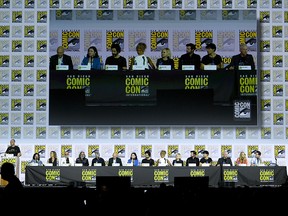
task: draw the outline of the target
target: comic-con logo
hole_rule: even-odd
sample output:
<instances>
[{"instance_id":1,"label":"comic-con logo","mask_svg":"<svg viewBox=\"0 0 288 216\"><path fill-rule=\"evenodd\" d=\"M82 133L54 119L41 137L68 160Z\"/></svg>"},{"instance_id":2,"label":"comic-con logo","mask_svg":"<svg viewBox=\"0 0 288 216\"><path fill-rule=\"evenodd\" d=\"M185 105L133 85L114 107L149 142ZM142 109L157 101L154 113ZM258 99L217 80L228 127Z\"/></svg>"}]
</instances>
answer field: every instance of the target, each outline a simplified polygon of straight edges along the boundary
<instances>
[{"instance_id":1,"label":"comic-con logo","mask_svg":"<svg viewBox=\"0 0 288 216\"><path fill-rule=\"evenodd\" d=\"M242 73L239 78L239 91L241 96L247 96L256 95L257 91L257 79L256 75L250 74L249 75L247 74L243 75Z\"/></svg>"},{"instance_id":2,"label":"comic-con logo","mask_svg":"<svg viewBox=\"0 0 288 216\"><path fill-rule=\"evenodd\" d=\"M185 75L184 83L185 89L207 89L209 84L209 75Z\"/></svg>"},{"instance_id":3,"label":"comic-con logo","mask_svg":"<svg viewBox=\"0 0 288 216\"><path fill-rule=\"evenodd\" d=\"M190 31L174 31L173 34L173 51L185 51L186 49L186 43L187 45L190 41L191 34Z\"/></svg>"},{"instance_id":4,"label":"comic-con logo","mask_svg":"<svg viewBox=\"0 0 288 216\"><path fill-rule=\"evenodd\" d=\"M123 177L123 176L127 176L131 178L131 183L133 180L133 169L119 169L118 174L118 176Z\"/></svg>"},{"instance_id":5,"label":"comic-con logo","mask_svg":"<svg viewBox=\"0 0 288 216\"><path fill-rule=\"evenodd\" d=\"M111 47L113 43L118 44L120 45L121 49L121 51L124 51L124 30L116 31L117 30L111 31L113 30L107 30L106 33L106 50L109 51L111 50Z\"/></svg>"},{"instance_id":6,"label":"comic-con logo","mask_svg":"<svg viewBox=\"0 0 288 216\"><path fill-rule=\"evenodd\" d=\"M260 182L274 182L274 170L272 169L260 169L260 173L258 174L260 174L259 178Z\"/></svg>"},{"instance_id":7,"label":"comic-con logo","mask_svg":"<svg viewBox=\"0 0 288 216\"><path fill-rule=\"evenodd\" d=\"M56 181L60 181L60 169L46 169L45 176L46 181L50 182L49 181L55 182Z\"/></svg>"},{"instance_id":8,"label":"comic-con logo","mask_svg":"<svg viewBox=\"0 0 288 216\"><path fill-rule=\"evenodd\" d=\"M62 33L62 46L63 46L65 50L70 51L79 51L80 49L80 30L63 30Z\"/></svg>"},{"instance_id":9,"label":"comic-con logo","mask_svg":"<svg viewBox=\"0 0 288 216\"><path fill-rule=\"evenodd\" d=\"M233 31L218 31L217 34L217 50L222 51L234 51L235 49L235 32Z\"/></svg>"},{"instance_id":10,"label":"comic-con logo","mask_svg":"<svg viewBox=\"0 0 288 216\"><path fill-rule=\"evenodd\" d=\"M84 31L84 49L87 50L90 46L94 46L97 47L97 50L100 51L102 50L102 31L88 30L90 31Z\"/></svg>"},{"instance_id":11,"label":"comic-con logo","mask_svg":"<svg viewBox=\"0 0 288 216\"><path fill-rule=\"evenodd\" d=\"M163 31L160 31L152 30L150 34L151 46L151 51L160 51L165 48L168 48L168 32L167 30Z\"/></svg>"},{"instance_id":12,"label":"comic-con logo","mask_svg":"<svg viewBox=\"0 0 288 216\"><path fill-rule=\"evenodd\" d=\"M82 181L87 182L95 182L96 180L96 176L97 170L95 169L83 169L81 173L81 177Z\"/></svg>"},{"instance_id":13,"label":"comic-con logo","mask_svg":"<svg viewBox=\"0 0 288 216\"><path fill-rule=\"evenodd\" d=\"M85 94L86 96L90 96L90 75L82 75L78 74L80 75L67 75L66 80L66 89L85 89Z\"/></svg>"},{"instance_id":14,"label":"comic-con logo","mask_svg":"<svg viewBox=\"0 0 288 216\"><path fill-rule=\"evenodd\" d=\"M125 82L125 90L126 96L150 96L149 89L149 75L126 75Z\"/></svg>"},{"instance_id":15,"label":"comic-con logo","mask_svg":"<svg viewBox=\"0 0 288 216\"><path fill-rule=\"evenodd\" d=\"M193 177L204 177L205 175L205 169L191 169L190 172L190 176Z\"/></svg>"},{"instance_id":16,"label":"comic-con logo","mask_svg":"<svg viewBox=\"0 0 288 216\"><path fill-rule=\"evenodd\" d=\"M195 43L196 49L201 51L205 51L206 45L213 42L213 32L212 30L204 31L200 30L196 30L195 33Z\"/></svg>"},{"instance_id":17,"label":"comic-con logo","mask_svg":"<svg viewBox=\"0 0 288 216\"><path fill-rule=\"evenodd\" d=\"M243 30L239 31L239 44L246 44L248 48L249 51L256 51L257 49L257 35L256 31L250 31L246 30L242 31Z\"/></svg>"},{"instance_id":18,"label":"comic-con logo","mask_svg":"<svg viewBox=\"0 0 288 216\"><path fill-rule=\"evenodd\" d=\"M240 100L236 100L235 102L234 100L234 118L237 119L250 119L251 117L251 105L250 101L246 100L245 101Z\"/></svg>"},{"instance_id":19,"label":"comic-con logo","mask_svg":"<svg viewBox=\"0 0 288 216\"><path fill-rule=\"evenodd\" d=\"M129 51L134 51L136 50L136 46L140 43L146 43L146 38L147 36L145 31L129 31L128 43Z\"/></svg>"},{"instance_id":20,"label":"comic-con logo","mask_svg":"<svg viewBox=\"0 0 288 216\"><path fill-rule=\"evenodd\" d=\"M224 169L223 174L223 178L224 182L238 182L238 170L236 169Z\"/></svg>"},{"instance_id":21,"label":"comic-con logo","mask_svg":"<svg viewBox=\"0 0 288 216\"><path fill-rule=\"evenodd\" d=\"M169 180L169 169L155 169L153 175L154 173L154 182L168 182Z\"/></svg>"}]
</instances>

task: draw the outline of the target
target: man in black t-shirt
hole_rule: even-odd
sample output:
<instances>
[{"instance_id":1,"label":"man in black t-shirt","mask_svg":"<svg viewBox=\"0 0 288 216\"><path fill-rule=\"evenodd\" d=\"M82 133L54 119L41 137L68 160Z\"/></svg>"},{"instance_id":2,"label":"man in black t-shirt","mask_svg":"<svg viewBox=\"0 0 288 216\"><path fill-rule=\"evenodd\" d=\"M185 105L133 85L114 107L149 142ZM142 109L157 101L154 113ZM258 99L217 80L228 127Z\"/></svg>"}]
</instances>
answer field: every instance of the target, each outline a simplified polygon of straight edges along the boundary
<instances>
[{"instance_id":1,"label":"man in black t-shirt","mask_svg":"<svg viewBox=\"0 0 288 216\"><path fill-rule=\"evenodd\" d=\"M19 147L17 145L16 147L15 140L16 139L11 139L10 142L10 146L7 148L5 153L8 154L13 154L15 156L21 157L19 156L21 156L21 152Z\"/></svg>"},{"instance_id":2,"label":"man in black t-shirt","mask_svg":"<svg viewBox=\"0 0 288 216\"><path fill-rule=\"evenodd\" d=\"M189 164L196 164L194 165L199 166L199 157L198 159L196 151L192 150L191 152L190 150L190 156L191 157L187 158L186 162L186 166L189 166Z\"/></svg>"},{"instance_id":3,"label":"man in black t-shirt","mask_svg":"<svg viewBox=\"0 0 288 216\"><path fill-rule=\"evenodd\" d=\"M105 65L116 65L118 66L118 70L127 70L127 62L125 57L121 56L120 57L121 48L119 44L114 43L114 44L111 45L111 48L112 56L108 57L105 62Z\"/></svg>"},{"instance_id":4,"label":"man in black t-shirt","mask_svg":"<svg viewBox=\"0 0 288 216\"><path fill-rule=\"evenodd\" d=\"M195 44L189 43L187 44L186 45L186 54L181 55L181 56L179 60L179 65L178 69L181 70L183 65L194 65L196 71L200 69L201 59L200 55L194 53L194 52L196 48Z\"/></svg>"}]
</instances>

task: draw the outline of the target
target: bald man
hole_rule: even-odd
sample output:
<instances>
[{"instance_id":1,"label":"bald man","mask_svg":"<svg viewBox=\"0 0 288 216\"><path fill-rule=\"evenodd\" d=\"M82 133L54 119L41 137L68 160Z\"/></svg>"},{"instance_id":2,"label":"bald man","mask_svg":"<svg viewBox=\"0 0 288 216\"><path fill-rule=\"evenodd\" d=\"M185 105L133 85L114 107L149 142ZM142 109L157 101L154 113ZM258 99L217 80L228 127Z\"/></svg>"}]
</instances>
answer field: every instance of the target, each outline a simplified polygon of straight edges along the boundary
<instances>
[{"instance_id":1,"label":"bald man","mask_svg":"<svg viewBox=\"0 0 288 216\"><path fill-rule=\"evenodd\" d=\"M231 60L231 63L227 66L226 67L230 70L238 69L239 65L251 66L251 70L254 71L255 69L255 63L252 55L250 54L248 54L248 48L246 44L240 44L240 53L238 55L234 55Z\"/></svg>"},{"instance_id":2,"label":"bald man","mask_svg":"<svg viewBox=\"0 0 288 216\"><path fill-rule=\"evenodd\" d=\"M64 47L60 46L57 49L57 54L50 57L50 70L56 70L56 66L59 65L67 65L69 66L69 70L73 70L73 65L71 57L68 55L64 54Z\"/></svg>"}]
</instances>

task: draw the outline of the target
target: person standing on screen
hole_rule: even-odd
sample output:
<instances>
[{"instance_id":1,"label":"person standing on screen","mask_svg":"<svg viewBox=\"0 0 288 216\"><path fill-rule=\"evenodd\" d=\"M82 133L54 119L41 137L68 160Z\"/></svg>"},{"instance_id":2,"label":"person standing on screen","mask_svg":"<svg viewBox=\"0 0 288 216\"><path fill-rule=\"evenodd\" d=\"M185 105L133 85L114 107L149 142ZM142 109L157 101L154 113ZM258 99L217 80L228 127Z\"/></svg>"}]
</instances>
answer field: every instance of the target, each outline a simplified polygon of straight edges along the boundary
<instances>
[{"instance_id":1,"label":"person standing on screen","mask_svg":"<svg viewBox=\"0 0 288 216\"><path fill-rule=\"evenodd\" d=\"M71 56L64 54L64 48L63 46L59 46L57 49L57 54L50 57L50 67L49 65L50 70L56 70L56 66L59 65L67 65L69 66L69 70L73 70L73 65Z\"/></svg>"},{"instance_id":2,"label":"person standing on screen","mask_svg":"<svg viewBox=\"0 0 288 216\"><path fill-rule=\"evenodd\" d=\"M224 63L223 65L222 57L219 55L215 53L216 49L216 45L214 43L210 43L206 45L206 47L207 55L203 56L201 63L201 69L204 70L204 66L207 65L216 65L218 70L224 68Z\"/></svg>"},{"instance_id":3,"label":"person standing on screen","mask_svg":"<svg viewBox=\"0 0 288 216\"><path fill-rule=\"evenodd\" d=\"M228 156L228 152L226 151L224 151L222 157L218 159L218 160L216 164L216 166L222 166L226 164L230 164L228 165L233 166L231 158Z\"/></svg>"},{"instance_id":4,"label":"person standing on screen","mask_svg":"<svg viewBox=\"0 0 288 216\"><path fill-rule=\"evenodd\" d=\"M108 65L116 65L118 66L118 70L127 70L127 62L125 57L121 56L120 57L121 48L119 44L115 43L114 42L111 46L111 48L112 56L107 57L106 61L105 62L105 66Z\"/></svg>"},{"instance_id":5,"label":"person standing on screen","mask_svg":"<svg viewBox=\"0 0 288 216\"><path fill-rule=\"evenodd\" d=\"M78 158L76 159L75 163L80 164L82 164L84 166L89 166L89 160L87 159L84 151L81 151L79 154Z\"/></svg>"},{"instance_id":6,"label":"person standing on screen","mask_svg":"<svg viewBox=\"0 0 288 216\"><path fill-rule=\"evenodd\" d=\"M132 58L131 65L131 70L133 69L133 65L143 66L145 70L154 69L155 69L155 65L153 63L151 59L144 54L147 47L148 46L144 43L141 42L137 44L136 49L138 56Z\"/></svg>"},{"instance_id":7,"label":"person standing on screen","mask_svg":"<svg viewBox=\"0 0 288 216\"><path fill-rule=\"evenodd\" d=\"M231 62L226 68L230 70L234 70L234 69L238 70L239 66L251 66L251 70L255 71L255 64L253 56L250 54L248 54L248 48L246 44L240 44L240 54L239 54L232 56Z\"/></svg>"},{"instance_id":8,"label":"person standing on screen","mask_svg":"<svg viewBox=\"0 0 288 216\"><path fill-rule=\"evenodd\" d=\"M113 166L113 164L119 164L119 166L122 166L122 162L121 158L118 157L118 153L116 152L113 153L111 158L109 158L108 162L108 166Z\"/></svg>"},{"instance_id":9,"label":"person standing on screen","mask_svg":"<svg viewBox=\"0 0 288 216\"><path fill-rule=\"evenodd\" d=\"M186 162L186 166L189 166L189 164L196 164L194 165L199 166L199 157L198 159L196 151L192 150L191 152L190 150L190 156L191 157L187 158Z\"/></svg>"},{"instance_id":10,"label":"person standing on screen","mask_svg":"<svg viewBox=\"0 0 288 216\"><path fill-rule=\"evenodd\" d=\"M90 46L88 49L87 55L84 57L81 63L81 65L86 65L90 66L91 70L100 70L101 68L101 64L100 57L99 57L97 48L94 46Z\"/></svg>"},{"instance_id":11,"label":"person standing on screen","mask_svg":"<svg viewBox=\"0 0 288 216\"><path fill-rule=\"evenodd\" d=\"M16 146L16 142L15 139L11 139L10 142L10 146L7 148L5 153L8 154L13 154L13 156L15 156L20 157L21 155L21 151L19 146Z\"/></svg>"},{"instance_id":12,"label":"person standing on screen","mask_svg":"<svg viewBox=\"0 0 288 216\"><path fill-rule=\"evenodd\" d=\"M92 160L92 165L90 166L93 166L97 163L102 165L100 166L105 166L105 161L101 156L100 158L100 154L99 151L95 151L95 156Z\"/></svg>"},{"instance_id":13,"label":"person standing on screen","mask_svg":"<svg viewBox=\"0 0 288 216\"><path fill-rule=\"evenodd\" d=\"M154 158L153 160L151 157L151 153L148 149L146 152L145 150L145 157L146 158L142 159L142 165L146 163L149 163L149 166L154 166L155 164Z\"/></svg>"},{"instance_id":14,"label":"person standing on screen","mask_svg":"<svg viewBox=\"0 0 288 216\"><path fill-rule=\"evenodd\" d=\"M157 69L159 69L159 65L169 65L171 66L171 70L174 70L174 61L171 57L171 52L169 48L164 48L163 50L162 48L161 54L161 58L157 59L156 66Z\"/></svg>"},{"instance_id":15,"label":"person standing on screen","mask_svg":"<svg viewBox=\"0 0 288 216\"><path fill-rule=\"evenodd\" d=\"M191 43L187 43L189 44L186 44L186 54L181 55L180 59L179 60L179 65L178 69L181 70L183 65L194 65L196 71L200 69L201 59L200 55L194 53L196 49L196 48L195 44Z\"/></svg>"}]
</instances>

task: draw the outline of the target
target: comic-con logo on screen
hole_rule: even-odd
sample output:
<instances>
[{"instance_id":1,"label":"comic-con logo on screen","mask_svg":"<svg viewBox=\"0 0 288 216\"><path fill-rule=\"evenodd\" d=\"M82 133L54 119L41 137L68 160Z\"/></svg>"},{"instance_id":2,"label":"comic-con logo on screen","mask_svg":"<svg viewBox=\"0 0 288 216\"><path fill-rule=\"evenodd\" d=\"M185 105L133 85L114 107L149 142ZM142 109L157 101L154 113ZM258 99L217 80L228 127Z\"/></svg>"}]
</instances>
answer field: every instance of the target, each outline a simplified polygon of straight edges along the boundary
<instances>
[{"instance_id":1,"label":"comic-con logo on screen","mask_svg":"<svg viewBox=\"0 0 288 216\"><path fill-rule=\"evenodd\" d=\"M205 169L191 169L190 172L190 176L193 177L204 177L205 175Z\"/></svg>"},{"instance_id":2,"label":"comic-con logo on screen","mask_svg":"<svg viewBox=\"0 0 288 216\"><path fill-rule=\"evenodd\" d=\"M274 170L272 169L260 169L259 178L260 182L274 182Z\"/></svg>"},{"instance_id":3,"label":"comic-con logo on screen","mask_svg":"<svg viewBox=\"0 0 288 216\"><path fill-rule=\"evenodd\" d=\"M85 94L86 96L90 96L90 75L82 75L78 74L80 75L67 75L66 80L66 89L85 89Z\"/></svg>"},{"instance_id":4,"label":"comic-con logo on screen","mask_svg":"<svg viewBox=\"0 0 288 216\"><path fill-rule=\"evenodd\" d=\"M235 51L235 32L233 31L218 31L217 34L217 50L220 51Z\"/></svg>"},{"instance_id":5,"label":"comic-con logo on screen","mask_svg":"<svg viewBox=\"0 0 288 216\"><path fill-rule=\"evenodd\" d=\"M257 49L257 44L256 35L257 37L256 31L252 30L254 31L241 30L239 33L239 44L246 44L248 48L249 51L256 51Z\"/></svg>"},{"instance_id":6,"label":"comic-con logo on screen","mask_svg":"<svg viewBox=\"0 0 288 216\"><path fill-rule=\"evenodd\" d=\"M237 119L250 119L251 117L251 102L248 100L235 100L234 103L234 118Z\"/></svg>"},{"instance_id":7,"label":"comic-con logo on screen","mask_svg":"<svg viewBox=\"0 0 288 216\"><path fill-rule=\"evenodd\" d=\"M165 48L168 48L168 30L160 31L152 30L150 33L151 51L160 51Z\"/></svg>"},{"instance_id":8,"label":"comic-con logo on screen","mask_svg":"<svg viewBox=\"0 0 288 216\"><path fill-rule=\"evenodd\" d=\"M125 90L126 96L146 96L150 96L149 89L149 75L126 75L125 82Z\"/></svg>"},{"instance_id":9,"label":"comic-con logo on screen","mask_svg":"<svg viewBox=\"0 0 288 216\"><path fill-rule=\"evenodd\" d=\"M185 75L184 83L185 87L185 89L207 89L209 84L209 75Z\"/></svg>"},{"instance_id":10,"label":"comic-con logo on screen","mask_svg":"<svg viewBox=\"0 0 288 216\"><path fill-rule=\"evenodd\" d=\"M79 51L80 47L80 30L63 30L62 33L62 45L66 51Z\"/></svg>"},{"instance_id":11,"label":"comic-con logo on screen","mask_svg":"<svg viewBox=\"0 0 288 216\"><path fill-rule=\"evenodd\" d=\"M96 176L97 170L95 169L82 169L81 176L82 181L87 182L95 182L96 180Z\"/></svg>"},{"instance_id":12,"label":"comic-con logo on screen","mask_svg":"<svg viewBox=\"0 0 288 216\"><path fill-rule=\"evenodd\" d=\"M195 45L197 50L201 51L205 51L206 45L213 42L213 32L212 30L204 31L200 30L196 30L195 33Z\"/></svg>"},{"instance_id":13,"label":"comic-con logo on screen","mask_svg":"<svg viewBox=\"0 0 288 216\"><path fill-rule=\"evenodd\" d=\"M155 169L153 175L154 173L154 182L168 182L169 180L169 169Z\"/></svg>"},{"instance_id":14,"label":"comic-con logo on screen","mask_svg":"<svg viewBox=\"0 0 288 216\"><path fill-rule=\"evenodd\" d=\"M238 170L236 169L224 169L223 174L223 178L224 182L238 182Z\"/></svg>"},{"instance_id":15,"label":"comic-con logo on screen","mask_svg":"<svg viewBox=\"0 0 288 216\"><path fill-rule=\"evenodd\" d=\"M87 50L90 46L94 46L97 47L98 52L102 50L102 31L90 30L86 30L88 31L84 31L84 49Z\"/></svg>"},{"instance_id":16,"label":"comic-con logo on screen","mask_svg":"<svg viewBox=\"0 0 288 216\"><path fill-rule=\"evenodd\" d=\"M123 177L127 176L131 178L131 183L133 180L133 169L119 169L118 174L118 176Z\"/></svg>"},{"instance_id":17,"label":"comic-con logo on screen","mask_svg":"<svg viewBox=\"0 0 288 216\"><path fill-rule=\"evenodd\" d=\"M178 30L173 32L173 51L186 51L186 43L187 45L190 41L191 34L190 31L178 31Z\"/></svg>"},{"instance_id":18,"label":"comic-con logo on screen","mask_svg":"<svg viewBox=\"0 0 288 216\"><path fill-rule=\"evenodd\" d=\"M239 91L241 96L249 96L256 95L257 91L257 78L255 74L241 74L239 77Z\"/></svg>"},{"instance_id":19,"label":"comic-con logo on screen","mask_svg":"<svg viewBox=\"0 0 288 216\"><path fill-rule=\"evenodd\" d=\"M118 44L120 45L121 49L121 51L124 51L124 30L118 30L120 31L112 30L107 30L106 33L106 50L109 51L111 50L111 46L113 43Z\"/></svg>"},{"instance_id":20,"label":"comic-con logo on screen","mask_svg":"<svg viewBox=\"0 0 288 216\"><path fill-rule=\"evenodd\" d=\"M129 42L128 47L129 51L135 51L136 49L137 44L142 43L146 43L146 38L147 36L145 31L129 31L128 44Z\"/></svg>"},{"instance_id":21,"label":"comic-con logo on screen","mask_svg":"<svg viewBox=\"0 0 288 216\"><path fill-rule=\"evenodd\" d=\"M46 181L49 182L55 182L60 181L60 169L46 169L45 176Z\"/></svg>"}]
</instances>

